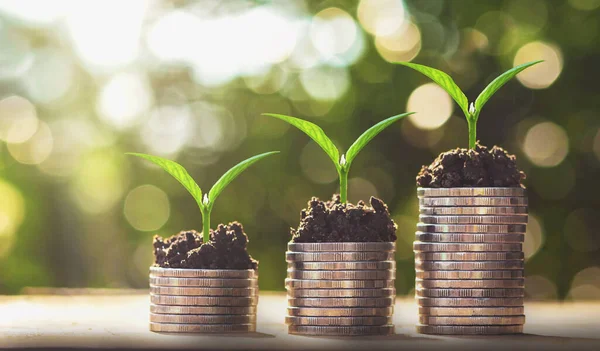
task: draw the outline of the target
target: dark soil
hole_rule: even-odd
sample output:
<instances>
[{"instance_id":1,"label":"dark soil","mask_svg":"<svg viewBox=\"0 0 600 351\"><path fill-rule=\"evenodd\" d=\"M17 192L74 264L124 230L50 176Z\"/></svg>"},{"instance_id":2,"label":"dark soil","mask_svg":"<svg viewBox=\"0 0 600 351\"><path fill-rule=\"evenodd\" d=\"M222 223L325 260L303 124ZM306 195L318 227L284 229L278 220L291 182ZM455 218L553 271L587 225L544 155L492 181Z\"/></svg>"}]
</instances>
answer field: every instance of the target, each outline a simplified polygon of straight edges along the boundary
<instances>
[{"instance_id":1,"label":"dark soil","mask_svg":"<svg viewBox=\"0 0 600 351\"><path fill-rule=\"evenodd\" d=\"M374 197L369 198L371 206L366 205L362 200L355 205L351 204L341 204L340 199L340 194L335 194L331 201L323 202L314 196L308 203L308 209L303 209L301 213L301 221L297 230L291 228L292 241L297 243L306 242L393 242L397 238L395 234L397 227L391 218L387 207L383 201Z\"/></svg>"},{"instance_id":2,"label":"dark soil","mask_svg":"<svg viewBox=\"0 0 600 351\"><path fill-rule=\"evenodd\" d=\"M440 154L430 166L423 166L416 178L417 186L431 188L472 187L520 187L526 176L523 172L519 171L516 164L516 157L507 153L504 149L496 146L489 149L478 142L474 150L459 148Z\"/></svg>"},{"instance_id":3,"label":"dark soil","mask_svg":"<svg viewBox=\"0 0 600 351\"><path fill-rule=\"evenodd\" d=\"M258 269L258 262L247 253L248 236L244 233L242 225L236 221L227 225L220 224L215 231L211 229L209 242L203 243L202 234L195 231L183 231L169 238L165 239L156 235L153 242L156 265L165 268L210 269Z\"/></svg>"}]
</instances>

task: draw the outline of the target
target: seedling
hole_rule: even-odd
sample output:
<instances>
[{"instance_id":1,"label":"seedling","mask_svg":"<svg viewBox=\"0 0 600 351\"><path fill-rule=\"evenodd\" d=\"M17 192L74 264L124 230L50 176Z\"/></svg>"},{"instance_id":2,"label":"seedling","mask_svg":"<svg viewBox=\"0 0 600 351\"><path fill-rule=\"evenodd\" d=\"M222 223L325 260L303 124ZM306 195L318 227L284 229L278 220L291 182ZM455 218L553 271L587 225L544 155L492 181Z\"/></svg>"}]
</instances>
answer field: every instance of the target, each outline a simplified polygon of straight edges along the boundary
<instances>
[{"instance_id":1,"label":"seedling","mask_svg":"<svg viewBox=\"0 0 600 351\"><path fill-rule=\"evenodd\" d=\"M527 68L543 61L542 59L517 66L505 72L492 81L479 95L475 101L469 104L468 100L466 96L449 75L441 71L427 66L406 62L394 62L411 68L422 73L431 79L446 91L458 104L463 111L468 124L469 136L469 148L474 149L476 145L476 126L481 109L494 93L501 87L520 72Z\"/></svg>"},{"instance_id":2,"label":"seedling","mask_svg":"<svg viewBox=\"0 0 600 351\"><path fill-rule=\"evenodd\" d=\"M183 185L189 193L193 196L197 203L201 212L203 225L203 240L205 243L209 241L210 229L210 215L216 199L229 183L242 173L246 169L258 161L270 155L278 153L280 151L274 151L265 153L252 157L241 162L227 171L213 186L208 193L203 195L200 187L189 174L184 167L173 161L158 157L139 153L126 153L128 154L146 159L157 165L167 172Z\"/></svg>"},{"instance_id":3,"label":"seedling","mask_svg":"<svg viewBox=\"0 0 600 351\"><path fill-rule=\"evenodd\" d=\"M315 124L298 118L277 114L264 113L263 115L277 118L283 120L301 130L317 143L323 149L333 162L338 173L340 184L340 199L342 203L347 203L347 185L348 175L352 162L367 143L383 130L394 122L413 113L409 112L391 117L382 121L365 131L350 147L345 155L340 153L332 141L329 139L321 128Z\"/></svg>"}]
</instances>

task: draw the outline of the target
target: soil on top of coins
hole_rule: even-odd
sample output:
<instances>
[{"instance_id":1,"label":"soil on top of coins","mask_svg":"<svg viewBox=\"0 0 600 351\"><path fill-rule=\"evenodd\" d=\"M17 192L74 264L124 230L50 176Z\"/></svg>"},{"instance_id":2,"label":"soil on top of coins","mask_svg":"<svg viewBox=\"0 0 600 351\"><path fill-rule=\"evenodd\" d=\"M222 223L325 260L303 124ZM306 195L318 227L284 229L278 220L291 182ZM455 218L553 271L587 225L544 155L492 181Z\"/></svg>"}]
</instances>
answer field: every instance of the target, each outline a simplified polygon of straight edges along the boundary
<instances>
[{"instance_id":1,"label":"soil on top of coins","mask_svg":"<svg viewBox=\"0 0 600 351\"><path fill-rule=\"evenodd\" d=\"M248 238L239 222L234 222L227 225L219 224L216 230L210 230L210 239L207 243L203 242L202 234L193 230L181 232L168 238L164 239L158 235L154 236L153 244L155 259L155 265L164 268L209 269L258 269L258 262L251 257L247 251Z\"/></svg>"},{"instance_id":2,"label":"soil on top of coins","mask_svg":"<svg viewBox=\"0 0 600 351\"><path fill-rule=\"evenodd\" d=\"M471 187L521 187L526 175L516 167L516 156L508 154L502 147L495 146L490 149L477 142L475 149L463 149L459 148L442 153L430 165L422 167L416 178L417 187L434 188Z\"/></svg>"},{"instance_id":3,"label":"soil on top of coins","mask_svg":"<svg viewBox=\"0 0 600 351\"><path fill-rule=\"evenodd\" d=\"M396 233L397 226L391 218L386 204L381 200L374 197L370 198L370 206L366 205L363 201L359 201L356 205L348 203L341 203L339 194L335 194L331 201L323 202L314 196L308 203L308 209L303 209L301 213L301 221L297 229L291 229L292 241L297 243L312 242L392 242L396 240Z\"/></svg>"}]
</instances>

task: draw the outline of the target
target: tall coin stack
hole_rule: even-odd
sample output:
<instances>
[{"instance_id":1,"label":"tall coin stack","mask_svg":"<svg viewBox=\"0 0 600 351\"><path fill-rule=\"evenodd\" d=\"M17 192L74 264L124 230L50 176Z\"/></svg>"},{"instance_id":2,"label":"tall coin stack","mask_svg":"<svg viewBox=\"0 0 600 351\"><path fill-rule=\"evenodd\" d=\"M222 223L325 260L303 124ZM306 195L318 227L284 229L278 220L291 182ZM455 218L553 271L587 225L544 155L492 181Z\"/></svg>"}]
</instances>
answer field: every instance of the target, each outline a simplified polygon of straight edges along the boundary
<instances>
[{"instance_id":1,"label":"tall coin stack","mask_svg":"<svg viewBox=\"0 0 600 351\"><path fill-rule=\"evenodd\" d=\"M420 221L417 226L416 240L414 244L416 275L416 296L419 306L419 323L416 328L419 333L464 335L473 334L507 334L522 333L525 320L523 301L524 295L524 256L522 248L527 221L528 203L525 188L419 188Z\"/></svg>"},{"instance_id":2,"label":"tall coin stack","mask_svg":"<svg viewBox=\"0 0 600 351\"><path fill-rule=\"evenodd\" d=\"M354 336L359 335L386 335L395 333L392 321L393 308L395 300L395 243L391 242L356 243L350 242L339 242L335 243L289 243L286 258L288 265L288 277L286 281L288 300L288 313L286 320L289 334L308 335Z\"/></svg>"},{"instance_id":3,"label":"tall coin stack","mask_svg":"<svg viewBox=\"0 0 600 351\"><path fill-rule=\"evenodd\" d=\"M256 315L258 299L258 273L253 270L186 269L178 269L150 267L150 330L155 332L204 333L254 332L256 328Z\"/></svg>"}]
</instances>

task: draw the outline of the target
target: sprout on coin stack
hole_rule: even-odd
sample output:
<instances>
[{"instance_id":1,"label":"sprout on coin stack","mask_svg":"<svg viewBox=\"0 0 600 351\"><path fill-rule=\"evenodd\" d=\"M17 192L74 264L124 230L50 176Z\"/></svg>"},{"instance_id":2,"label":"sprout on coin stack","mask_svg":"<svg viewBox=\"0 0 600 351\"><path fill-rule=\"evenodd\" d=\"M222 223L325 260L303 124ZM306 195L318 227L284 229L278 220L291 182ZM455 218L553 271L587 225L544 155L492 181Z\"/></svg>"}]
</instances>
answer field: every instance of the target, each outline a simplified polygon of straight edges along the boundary
<instances>
[{"instance_id":1,"label":"sprout on coin stack","mask_svg":"<svg viewBox=\"0 0 600 351\"><path fill-rule=\"evenodd\" d=\"M391 218L386 205L381 200L371 197L370 206L361 201L355 205L347 203L347 183L350 166L361 149L374 137L394 122L411 113L391 117L370 128L354 142L345 155L341 153L318 125L297 118L275 114L264 114L283 120L304 132L318 144L332 160L339 176L341 192L330 201L324 202L314 197L308 203L308 209L302 210L299 228L291 230L292 238L287 250L288 274L286 285L288 292L288 314L286 318L289 333L303 335L380 335L393 333L392 315L395 296L395 263L394 259L396 226Z\"/></svg>"},{"instance_id":2,"label":"sprout on coin stack","mask_svg":"<svg viewBox=\"0 0 600 351\"><path fill-rule=\"evenodd\" d=\"M473 103L469 104L465 95L448 75L436 69L412 63L398 62L426 75L447 91L462 109L467 119L469 131L469 149L457 149L442 153L430 166L423 166L417 178L420 215L414 246L416 273L416 296L419 306L419 317L418 332L428 334L507 334L522 333L525 320L523 303L524 293L524 258L522 247L527 221L528 205L526 191L522 184L525 175L517 169L515 157L496 146L490 149L478 143L476 137L476 124L482 107L496 91L519 72L542 61L536 61L517 66L501 75L489 84Z\"/></svg>"},{"instance_id":3,"label":"sprout on coin stack","mask_svg":"<svg viewBox=\"0 0 600 351\"><path fill-rule=\"evenodd\" d=\"M202 195L201 189L184 168L175 162L154 156L134 153L130 154L150 161L162 168L180 182L196 200L201 212L204 231L200 234L193 230L185 231L166 239L155 235L154 242L155 265L150 268L150 331L159 332L202 333L251 332L256 331L256 309L258 301L258 262L247 253L248 239L241 224L234 222L227 225L220 224L215 231L210 228L210 216L215 200L227 185L247 168L258 161L277 152L269 152L249 158L230 169L216 183L207 194Z\"/></svg>"}]
</instances>

